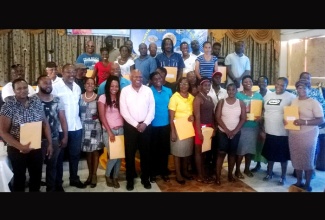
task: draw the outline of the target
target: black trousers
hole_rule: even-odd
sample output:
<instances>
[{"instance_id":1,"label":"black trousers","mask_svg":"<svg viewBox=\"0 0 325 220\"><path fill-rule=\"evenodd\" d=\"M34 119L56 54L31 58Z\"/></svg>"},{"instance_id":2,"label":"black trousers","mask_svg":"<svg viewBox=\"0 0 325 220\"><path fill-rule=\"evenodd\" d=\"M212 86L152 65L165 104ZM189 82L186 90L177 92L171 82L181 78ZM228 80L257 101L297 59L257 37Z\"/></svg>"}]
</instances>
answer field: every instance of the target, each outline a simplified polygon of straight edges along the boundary
<instances>
[{"instance_id":1,"label":"black trousers","mask_svg":"<svg viewBox=\"0 0 325 220\"><path fill-rule=\"evenodd\" d=\"M169 174L168 165L168 160L170 152L170 126L169 124L165 126L152 126L152 131L150 148L150 152L151 172L150 171L151 176L162 175L166 176Z\"/></svg>"},{"instance_id":2,"label":"black trousers","mask_svg":"<svg viewBox=\"0 0 325 220\"><path fill-rule=\"evenodd\" d=\"M40 149L31 150L30 152L26 154L20 153L20 151L14 147L8 146L8 157L11 163L14 175L13 178L12 192L24 192L25 190L26 174L26 170L28 170L29 176L29 192L39 192L40 190L42 174L43 161L43 157L42 150Z\"/></svg>"},{"instance_id":3,"label":"black trousers","mask_svg":"<svg viewBox=\"0 0 325 220\"><path fill-rule=\"evenodd\" d=\"M141 179L143 181L149 180L150 170L150 145L151 129L151 125L148 125L144 132L140 132L134 127L125 121L124 124L125 151L126 174L126 179L128 182L134 180L135 160L136 151L139 150L140 156Z\"/></svg>"}]
</instances>

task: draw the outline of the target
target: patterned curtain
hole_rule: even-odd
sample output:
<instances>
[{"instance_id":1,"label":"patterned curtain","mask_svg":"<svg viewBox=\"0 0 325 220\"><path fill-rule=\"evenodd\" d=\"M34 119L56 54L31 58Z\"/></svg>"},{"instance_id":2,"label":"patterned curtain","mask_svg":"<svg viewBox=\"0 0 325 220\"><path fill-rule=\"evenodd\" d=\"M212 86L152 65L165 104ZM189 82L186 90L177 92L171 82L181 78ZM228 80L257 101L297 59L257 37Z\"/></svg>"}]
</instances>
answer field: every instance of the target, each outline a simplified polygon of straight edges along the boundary
<instances>
[{"instance_id":1,"label":"patterned curtain","mask_svg":"<svg viewBox=\"0 0 325 220\"><path fill-rule=\"evenodd\" d=\"M75 63L77 56L84 52L86 43L89 40L93 40L95 44L96 53L100 53L100 48L105 46L104 41L105 36L90 36L76 35L78 36L66 35L65 29L0 29L0 60L2 61L0 64L0 86L4 86L10 79L10 66L14 64L22 64L25 68L26 77L25 78L29 84L34 85L39 75L44 74L46 62L50 60L56 62L60 67L67 63ZM118 47L124 43L124 38L114 38L114 46Z\"/></svg>"},{"instance_id":2,"label":"patterned curtain","mask_svg":"<svg viewBox=\"0 0 325 220\"><path fill-rule=\"evenodd\" d=\"M222 46L220 54L225 57L228 54L234 52L234 43L239 40L243 40L246 45L245 51L245 55L249 57L251 62L251 75L255 81L261 75L266 75L269 79L269 84L274 84L279 75L279 64L280 42L280 30L267 30L233 29L209 29L209 39L212 43L216 42L220 42Z\"/></svg>"}]
</instances>

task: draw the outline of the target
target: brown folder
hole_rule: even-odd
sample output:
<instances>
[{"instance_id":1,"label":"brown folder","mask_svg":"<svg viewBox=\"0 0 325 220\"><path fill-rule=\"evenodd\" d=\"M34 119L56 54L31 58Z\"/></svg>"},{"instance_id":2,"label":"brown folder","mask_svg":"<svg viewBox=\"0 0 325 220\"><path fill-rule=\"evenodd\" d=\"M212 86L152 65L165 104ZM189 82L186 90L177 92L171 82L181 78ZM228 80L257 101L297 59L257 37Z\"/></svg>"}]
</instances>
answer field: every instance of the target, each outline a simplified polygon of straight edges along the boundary
<instances>
[{"instance_id":1,"label":"brown folder","mask_svg":"<svg viewBox=\"0 0 325 220\"><path fill-rule=\"evenodd\" d=\"M174 121L174 124L176 129L179 140L181 140L189 138L195 136L193 124L192 122L188 121L188 117L186 117L184 118L175 119Z\"/></svg>"},{"instance_id":2,"label":"brown folder","mask_svg":"<svg viewBox=\"0 0 325 220\"><path fill-rule=\"evenodd\" d=\"M125 148L124 139L124 135L118 135L116 136L115 137L115 142L111 142L109 139L109 159L112 159L125 158Z\"/></svg>"},{"instance_id":3,"label":"brown folder","mask_svg":"<svg viewBox=\"0 0 325 220\"><path fill-rule=\"evenodd\" d=\"M167 81L171 83L175 82L177 77L177 69L178 71L177 67L166 67L165 65L164 69L165 67L167 71L166 80Z\"/></svg>"},{"instance_id":4,"label":"brown folder","mask_svg":"<svg viewBox=\"0 0 325 220\"><path fill-rule=\"evenodd\" d=\"M252 121L256 119L256 117L261 117L262 111L262 100L251 100L250 105L250 113L248 115L248 120L252 120Z\"/></svg>"},{"instance_id":5,"label":"brown folder","mask_svg":"<svg viewBox=\"0 0 325 220\"><path fill-rule=\"evenodd\" d=\"M211 150L211 143L212 139L211 139L214 129L210 127L203 127L202 130L203 138L204 136L202 147L202 153L207 151Z\"/></svg>"},{"instance_id":6,"label":"brown folder","mask_svg":"<svg viewBox=\"0 0 325 220\"><path fill-rule=\"evenodd\" d=\"M42 128L42 121L37 121L39 122L33 122L22 124L20 126L20 143L24 145L30 142L31 142L30 147L31 148L37 149L41 148L41 144Z\"/></svg>"},{"instance_id":7,"label":"brown folder","mask_svg":"<svg viewBox=\"0 0 325 220\"><path fill-rule=\"evenodd\" d=\"M86 75L86 77L90 77L88 78L92 77L93 71L94 70L89 70L88 68Z\"/></svg>"},{"instance_id":8,"label":"brown folder","mask_svg":"<svg viewBox=\"0 0 325 220\"><path fill-rule=\"evenodd\" d=\"M284 120L286 120L287 124L285 125L285 129L294 130L300 130L300 126L297 126L293 124L294 120L299 119L299 111L298 106L285 106L284 109Z\"/></svg>"}]
</instances>

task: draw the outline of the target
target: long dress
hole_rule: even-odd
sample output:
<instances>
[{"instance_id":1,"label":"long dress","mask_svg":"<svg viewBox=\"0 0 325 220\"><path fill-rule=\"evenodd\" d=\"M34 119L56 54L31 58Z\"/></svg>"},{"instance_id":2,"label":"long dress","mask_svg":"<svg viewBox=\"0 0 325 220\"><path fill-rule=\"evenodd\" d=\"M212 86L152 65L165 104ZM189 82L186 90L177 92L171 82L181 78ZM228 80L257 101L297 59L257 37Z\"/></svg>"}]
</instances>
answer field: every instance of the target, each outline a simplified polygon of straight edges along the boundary
<instances>
[{"instance_id":1,"label":"long dress","mask_svg":"<svg viewBox=\"0 0 325 220\"><path fill-rule=\"evenodd\" d=\"M92 152L96 150L101 150L104 146L102 142L102 127L99 120L97 107L98 95L97 98L94 100L90 102L85 102L81 97L80 102L80 110L81 120L83 128L82 135L82 145L81 150L84 152Z\"/></svg>"}]
</instances>

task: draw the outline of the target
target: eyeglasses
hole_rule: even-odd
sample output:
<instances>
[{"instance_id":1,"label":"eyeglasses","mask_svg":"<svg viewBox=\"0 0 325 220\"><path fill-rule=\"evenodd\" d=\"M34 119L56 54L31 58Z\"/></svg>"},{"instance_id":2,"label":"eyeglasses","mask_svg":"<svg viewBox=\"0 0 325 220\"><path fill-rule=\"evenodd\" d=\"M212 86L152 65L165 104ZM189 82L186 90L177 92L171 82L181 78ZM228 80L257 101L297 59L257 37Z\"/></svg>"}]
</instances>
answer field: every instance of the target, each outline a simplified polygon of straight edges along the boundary
<instances>
[{"instance_id":1,"label":"eyeglasses","mask_svg":"<svg viewBox=\"0 0 325 220\"><path fill-rule=\"evenodd\" d=\"M95 48L94 47L96 46L92 45L87 45L87 47Z\"/></svg>"}]
</instances>

